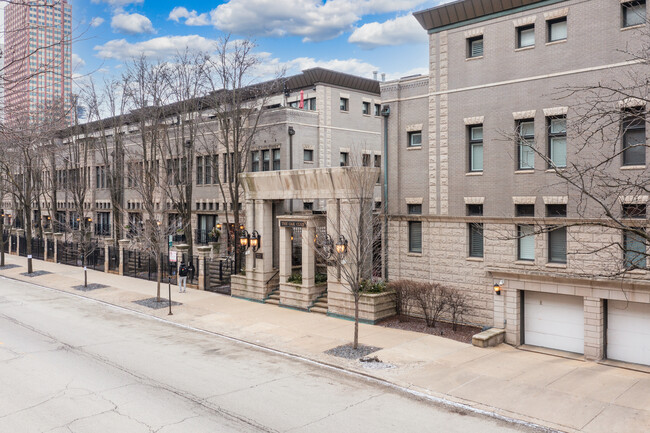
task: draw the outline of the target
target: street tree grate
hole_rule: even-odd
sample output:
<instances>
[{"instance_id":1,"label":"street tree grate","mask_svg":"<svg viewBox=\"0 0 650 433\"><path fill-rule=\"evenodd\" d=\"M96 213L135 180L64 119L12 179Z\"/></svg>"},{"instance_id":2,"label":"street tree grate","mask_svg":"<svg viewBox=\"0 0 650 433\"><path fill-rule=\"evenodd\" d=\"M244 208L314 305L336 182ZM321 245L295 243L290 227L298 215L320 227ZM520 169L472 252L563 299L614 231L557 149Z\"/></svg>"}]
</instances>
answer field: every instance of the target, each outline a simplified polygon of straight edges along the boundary
<instances>
[{"instance_id":1,"label":"street tree grate","mask_svg":"<svg viewBox=\"0 0 650 433\"><path fill-rule=\"evenodd\" d=\"M6 270L16 268L22 267L20 265L12 264L7 264L3 266L0 266L0 270Z\"/></svg>"},{"instance_id":2,"label":"street tree grate","mask_svg":"<svg viewBox=\"0 0 650 433\"><path fill-rule=\"evenodd\" d=\"M30 277L30 278L42 276L51 274L51 272L47 271L39 270L41 271L35 271L31 273L32 274L26 272L19 275L23 276Z\"/></svg>"},{"instance_id":3,"label":"street tree grate","mask_svg":"<svg viewBox=\"0 0 650 433\"><path fill-rule=\"evenodd\" d=\"M326 354L343 358L348 359L359 359L365 357L371 353L381 350L381 348L372 346L368 346L359 344L357 349L353 349L353 344L347 344L340 346L328 350L324 352Z\"/></svg>"},{"instance_id":4,"label":"street tree grate","mask_svg":"<svg viewBox=\"0 0 650 433\"><path fill-rule=\"evenodd\" d=\"M160 298L160 302L157 302L157 298L153 297L154 298L150 298L133 301L133 303L144 306L148 308L155 309L159 309L168 308L169 303L167 298ZM175 301L172 301L172 306L178 306L183 304Z\"/></svg>"},{"instance_id":5,"label":"street tree grate","mask_svg":"<svg viewBox=\"0 0 650 433\"><path fill-rule=\"evenodd\" d=\"M81 291L90 291L109 287L109 286L101 284L93 283L92 284L88 284L85 288L84 285L80 285L72 286L73 289Z\"/></svg>"}]
</instances>

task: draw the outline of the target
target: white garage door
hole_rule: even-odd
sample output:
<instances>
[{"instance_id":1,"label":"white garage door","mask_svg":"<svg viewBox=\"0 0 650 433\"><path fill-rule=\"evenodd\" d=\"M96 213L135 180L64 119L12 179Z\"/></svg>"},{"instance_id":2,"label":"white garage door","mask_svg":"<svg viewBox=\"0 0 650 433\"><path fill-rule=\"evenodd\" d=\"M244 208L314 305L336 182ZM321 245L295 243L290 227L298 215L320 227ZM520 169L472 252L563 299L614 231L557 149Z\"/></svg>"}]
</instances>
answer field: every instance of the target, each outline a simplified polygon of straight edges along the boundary
<instances>
[{"instance_id":1,"label":"white garage door","mask_svg":"<svg viewBox=\"0 0 650 433\"><path fill-rule=\"evenodd\" d=\"M579 297L535 292L524 292L524 344L538 346L578 353L584 353L584 313L583 298Z\"/></svg>"},{"instance_id":2,"label":"white garage door","mask_svg":"<svg viewBox=\"0 0 650 433\"><path fill-rule=\"evenodd\" d=\"M640 364L650 365L650 304L646 304L611 300L607 304L608 315L607 332L607 357L611 359Z\"/></svg>"}]
</instances>

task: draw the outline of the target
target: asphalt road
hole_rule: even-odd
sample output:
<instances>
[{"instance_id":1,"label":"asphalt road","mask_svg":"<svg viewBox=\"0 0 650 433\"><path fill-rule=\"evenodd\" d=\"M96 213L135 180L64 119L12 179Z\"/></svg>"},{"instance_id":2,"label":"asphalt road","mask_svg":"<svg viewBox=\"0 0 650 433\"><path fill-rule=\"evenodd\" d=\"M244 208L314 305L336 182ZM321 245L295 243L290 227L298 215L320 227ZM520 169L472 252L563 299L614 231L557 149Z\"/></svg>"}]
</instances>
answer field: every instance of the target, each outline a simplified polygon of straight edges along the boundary
<instances>
[{"instance_id":1,"label":"asphalt road","mask_svg":"<svg viewBox=\"0 0 650 433\"><path fill-rule=\"evenodd\" d=\"M87 299L0 277L0 432L15 433L48 432L56 433L143 432L171 433L238 432L458 432L504 433L529 430L523 427L424 401L379 384L314 364L258 349L213 335L187 329Z\"/></svg>"}]
</instances>

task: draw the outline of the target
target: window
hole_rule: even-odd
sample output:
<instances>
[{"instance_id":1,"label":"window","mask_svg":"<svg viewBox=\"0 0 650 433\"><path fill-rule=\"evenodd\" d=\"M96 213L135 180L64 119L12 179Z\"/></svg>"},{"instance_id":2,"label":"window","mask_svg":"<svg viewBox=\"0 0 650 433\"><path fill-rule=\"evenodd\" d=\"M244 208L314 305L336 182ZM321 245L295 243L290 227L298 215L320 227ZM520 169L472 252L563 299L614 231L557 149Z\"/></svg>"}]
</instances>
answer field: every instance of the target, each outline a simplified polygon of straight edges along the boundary
<instances>
[{"instance_id":1,"label":"window","mask_svg":"<svg viewBox=\"0 0 650 433\"><path fill-rule=\"evenodd\" d=\"M534 226L530 225L518 225L517 228L518 250L518 260L534 261L535 257L535 247Z\"/></svg>"},{"instance_id":2,"label":"window","mask_svg":"<svg viewBox=\"0 0 650 433\"><path fill-rule=\"evenodd\" d=\"M466 204L467 215L470 216L482 216L483 214L483 205L481 204L468 204L467 206Z\"/></svg>"},{"instance_id":3,"label":"window","mask_svg":"<svg viewBox=\"0 0 650 433\"><path fill-rule=\"evenodd\" d=\"M534 120L523 120L518 123L518 170L527 170L534 169L534 160L535 154L533 150L534 142Z\"/></svg>"},{"instance_id":4,"label":"window","mask_svg":"<svg viewBox=\"0 0 650 433\"><path fill-rule=\"evenodd\" d=\"M370 103L368 102L362 102L362 114L367 115L371 114L370 113Z\"/></svg>"},{"instance_id":5,"label":"window","mask_svg":"<svg viewBox=\"0 0 650 433\"><path fill-rule=\"evenodd\" d=\"M255 151L253 152L252 153L252 160L251 169L254 173L260 171L259 151Z\"/></svg>"},{"instance_id":6,"label":"window","mask_svg":"<svg viewBox=\"0 0 650 433\"><path fill-rule=\"evenodd\" d=\"M517 204L515 207L515 213L516 217L534 217L535 215L534 209L534 205L532 204Z\"/></svg>"},{"instance_id":7,"label":"window","mask_svg":"<svg viewBox=\"0 0 650 433\"><path fill-rule=\"evenodd\" d=\"M421 131L411 131L413 132L408 132L408 146L411 147L421 147L422 141L422 135Z\"/></svg>"},{"instance_id":8,"label":"window","mask_svg":"<svg viewBox=\"0 0 650 433\"><path fill-rule=\"evenodd\" d=\"M567 151L566 140L566 117L558 117L556 118L548 118L548 131L550 167L566 167L566 155Z\"/></svg>"},{"instance_id":9,"label":"window","mask_svg":"<svg viewBox=\"0 0 650 433\"><path fill-rule=\"evenodd\" d=\"M624 267L627 269L646 269L646 256L647 254L646 241L645 237L638 233L634 232L626 232L624 234L623 245L624 243Z\"/></svg>"},{"instance_id":10,"label":"window","mask_svg":"<svg viewBox=\"0 0 650 433\"><path fill-rule=\"evenodd\" d=\"M313 149L304 149L303 154L303 158L305 162L313 162L313 159L314 153Z\"/></svg>"},{"instance_id":11,"label":"window","mask_svg":"<svg viewBox=\"0 0 650 433\"><path fill-rule=\"evenodd\" d=\"M199 155L196 159L196 184L198 185L202 185L204 180L203 173L203 157Z\"/></svg>"},{"instance_id":12,"label":"window","mask_svg":"<svg viewBox=\"0 0 650 433\"><path fill-rule=\"evenodd\" d=\"M275 170L280 170L281 168L281 154L280 149L273 149L272 153L273 155L273 164L272 169Z\"/></svg>"},{"instance_id":13,"label":"window","mask_svg":"<svg viewBox=\"0 0 650 433\"><path fill-rule=\"evenodd\" d=\"M313 210L313 202L304 202L303 205L304 210Z\"/></svg>"},{"instance_id":14,"label":"window","mask_svg":"<svg viewBox=\"0 0 650 433\"><path fill-rule=\"evenodd\" d=\"M646 218L646 204L622 204L623 216L626 218Z\"/></svg>"},{"instance_id":15,"label":"window","mask_svg":"<svg viewBox=\"0 0 650 433\"><path fill-rule=\"evenodd\" d=\"M557 227L549 229L549 244L548 261L551 263L566 263L566 227Z\"/></svg>"},{"instance_id":16,"label":"window","mask_svg":"<svg viewBox=\"0 0 650 433\"><path fill-rule=\"evenodd\" d=\"M347 152L340 152L340 165L341 167L348 166L349 162L349 153Z\"/></svg>"},{"instance_id":17,"label":"window","mask_svg":"<svg viewBox=\"0 0 650 433\"><path fill-rule=\"evenodd\" d=\"M374 104L374 116L380 116L381 110L381 105L379 104Z\"/></svg>"},{"instance_id":18,"label":"window","mask_svg":"<svg viewBox=\"0 0 650 433\"><path fill-rule=\"evenodd\" d=\"M369 154L363 154L362 157L362 166L365 167L370 167L370 159L371 155Z\"/></svg>"},{"instance_id":19,"label":"window","mask_svg":"<svg viewBox=\"0 0 650 433\"><path fill-rule=\"evenodd\" d=\"M534 25L530 25L517 28L517 48L521 48L532 47L535 45L535 32Z\"/></svg>"},{"instance_id":20,"label":"window","mask_svg":"<svg viewBox=\"0 0 650 433\"><path fill-rule=\"evenodd\" d=\"M629 27L644 24L646 21L646 4L645 0L635 1L626 2L621 4L622 11L622 27Z\"/></svg>"},{"instance_id":21,"label":"window","mask_svg":"<svg viewBox=\"0 0 650 433\"><path fill-rule=\"evenodd\" d=\"M349 109L349 99L347 98L340 98L340 110L342 111L346 111L346 113Z\"/></svg>"},{"instance_id":22,"label":"window","mask_svg":"<svg viewBox=\"0 0 650 433\"><path fill-rule=\"evenodd\" d=\"M469 241L469 257L483 257L483 223L468 223Z\"/></svg>"},{"instance_id":23,"label":"window","mask_svg":"<svg viewBox=\"0 0 650 433\"><path fill-rule=\"evenodd\" d=\"M626 110L622 126L623 142L623 165L645 165L645 146L646 142L645 129L645 119L643 107L634 109Z\"/></svg>"},{"instance_id":24,"label":"window","mask_svg":"<svg viewBox=\"0 0 650 433\"><path fill-rule=\"evenodd\" d=\"M268 150L263 150L262 153L262 171L269 171L270 169L270 151Z\"/></svg>"},{"instance_id":25,"label":"window","mask_svg":"<svg viewBox=\"0 0 650 433\"><path fill-rule=\"evenodd\" d=\"M467 58L472 58L483 57L483 35L476 37L468 39L468 49Z\"/></svg>"},{"instance_id":26,"label":"window","mask_svg":"<svg viewBox=\"0 0 650 433\"><path fill-rule=\"evenodd\" d=\"M567 16L556 19L547 21L548 36L547 41L550 42L565 40L567 39Z\"/></svg>"},{"instance_id":27,"label":"window","mask_svg":"<svg viewBox=\"0 0 650 433\"><path fill-rule=\"evenodd\" d=\"M547 205L546 206L546 216L549 217L554 218L561 217L565 217L567 216L567 212L566 205L564 204L549 204Z\"/></svg>"},{"instance_id":28,"label":"window","mask_svg":"<svg viewBox=\"0 0 650 433\"><path fill-rule=\"evenodd\" d=\"M469 126L469 151L470 161L469 168L471 172L478 172L483 171L483 125Z\"/></svg>"},{"instance_id":29,"label":"window","mask_svg":"<svg viewBox=\"0 0 650 433\"><path fill-rule=\"evenodd\" d=\"M381 155L375 155L374 158L374 166L375 168L379 168L381 169ZM379 174L378 176L377 183L380 183L381 181L382 175L381 170Z\"/></svg>"},{"instance_id":30,"label":"window","mask_svg":"<svg viewBox=\"0 0 650 433\"><path fill-rule=\"evenodd\" d=\"M316 98L310 98L305 101L305 108L311 111L316 111Z\"/></svg>"},{"instance_id":31,"label":"window","mask_svg":"<svg viewBox=\"0 0 650 433\"><path fill-rule=\"evenodd\" d=\"M416 253L422 253L422 222L418 221L409 221L409 252Z\"/></svg>"},{"instance_id":32,"label":"window","mask_svg":"<svg viewBox=\"0 0 650 433\"><path fill-rule=\"evenodd\" d=\"M422 204L408 204L407 206L408 210L408 214L422 214Z\"/></svg>"}]
</instances>

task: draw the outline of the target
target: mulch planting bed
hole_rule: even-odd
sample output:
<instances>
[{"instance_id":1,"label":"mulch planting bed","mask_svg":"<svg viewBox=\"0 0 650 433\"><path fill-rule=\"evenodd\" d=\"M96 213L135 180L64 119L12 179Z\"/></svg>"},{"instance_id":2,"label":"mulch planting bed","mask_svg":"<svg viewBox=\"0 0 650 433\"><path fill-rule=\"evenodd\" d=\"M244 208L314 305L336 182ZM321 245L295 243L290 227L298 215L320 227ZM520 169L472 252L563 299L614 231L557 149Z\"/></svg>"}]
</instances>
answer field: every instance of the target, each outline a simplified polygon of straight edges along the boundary
<instances>
[{"instance_id":1,"label":"mulch planting bed","mask_svg":"<svg viewBox=\"0 0 650 433\"><path fill-rule=\"evenodd\" d=\"M353 344L348 344L340 346L328 350L324 353L331 355L348 359L357 359L362 358L368 355L381 349L381 348L359 344L358 345L357 349L353 349Z\"/></svg>"},{"instance_id":2,"label":"mulch planting bed","mask_svg":"<svg viewBox=\"0 0 650 433\"><path fill-rule=\"evenodd\" d=\"M20 265L12 264L7 264L3 266L0 266L0 270L6 270L16 268L22 267Z\"/></svg>"},{"instance_id":3,"label":"mulch planting bed","mask_svg":"<svg viewBox=\"0 0 650 433\"><path fill-rule=\"evenodd\" d=\"M414 318L410 317L401 323L397 317L393 317L377 323L378 325L387 327L423 333L439 336L455 340L461 342L471 344L472 336L482 331L482 328L468 325L457 325L457 331L452 331L452 324L447 322L436 322L436 327L427 327L424 319Z\"/></svg>"},{"instance_id":4,"label":"mulch planting bed","mask_svg":"<svg viewBox=\"0 0 650 433\"><path fill-rule=\"evenodd\" d=\"M108 287L110 287L102 284L92 283L84 287L84 285L80 285L72 286L73 289L81 291L90 291Z\"/></svg>"},{"instance_id":5,"label":"mulch planting bed","mask_svg":"<svg viewBox=\"0 0 650 433\"><path fill-rule=\"evenodd\" d=\"M157 309L168 308L169 304L168 299L160 297L160 302L157 302L157 298L153 297L154 298L140 299L142 300L133 301L134 303L153 309ZM178 306L183 304L175 301L172 301L172 306Z\"/></svg>"},{"instance_id":6,"label":"mulch planting bed","mask_svg":"<svg viewBox=\"0 0 650 433\"><path fill-rule=\"evenodd\" d=\"M39 270L41 271L35 271L31 273L27 273L27 272L19 274L22 276L29 277L37 277L51 274L51 272L47 271Z\"/></svg>"}]
</instances>

